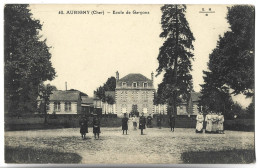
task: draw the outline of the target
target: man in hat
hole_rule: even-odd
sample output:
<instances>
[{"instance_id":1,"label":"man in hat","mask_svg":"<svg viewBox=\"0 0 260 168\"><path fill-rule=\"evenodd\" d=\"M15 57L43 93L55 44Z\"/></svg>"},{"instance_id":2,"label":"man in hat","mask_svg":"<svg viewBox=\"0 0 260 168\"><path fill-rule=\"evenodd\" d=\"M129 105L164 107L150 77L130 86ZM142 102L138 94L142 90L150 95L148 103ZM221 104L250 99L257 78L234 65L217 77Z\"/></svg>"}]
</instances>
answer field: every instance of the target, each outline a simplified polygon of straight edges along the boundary
<instances>
[{"instance_id":1,"label":"man in hat","mask_svg":"<svg viewBox=\"0 0 260 168\"><path fill-rule=\"evenodd\" d=\"M128 125L128 119L126 113L124 113L124 117L122 119L122 127L123 133L124 135L124 131L126 131L126 135L127 135Z\"/></svg>"},{"instance_id":2,"label":"man in hat","mask_svg":"<svg viewBox=\"0 0 260 168\"><path fill-rule=\"evenodd\" d=\"M171 114L170 118L169 119L169 124L172 132L174 132L175 122L175 118L174 114Z\"/></svg>"},{"instance_id":3,"label":"man in hat","mask_svg":"<svg viewBox=\"0 0 260 168\"><path fill-rule=\"evenodd\" d=\"M101 133L100 128L100 120L98 116L96 115L98 114L93 114L93 132L96 140L96 137L97 135L99 140L99 134Z\"/></svg>"},{"instance_id":4,"label":"man in hat","mask_svg":"<svg viewBox=\"0 0 260 168\"><path fill-rule=\"evenodd\" d=\"M80 127L80 130L81 136L83 140L86 139L86 133L88 133L88 120L86 116L84 116L80 119L79 123Z\"/></svg>"},{"instance_id":5,"label":"man in hat","mask_svg":"<svg viewBox=\"0 0 260 168\"><path fill-rule=\"evenodd\" d=\"M139 119L139 128L141 131L141 135L143 135L143 129L145 129L146 119L144 116L144 113L141 113L141 115Z\"/></svg>"}]
</instances>

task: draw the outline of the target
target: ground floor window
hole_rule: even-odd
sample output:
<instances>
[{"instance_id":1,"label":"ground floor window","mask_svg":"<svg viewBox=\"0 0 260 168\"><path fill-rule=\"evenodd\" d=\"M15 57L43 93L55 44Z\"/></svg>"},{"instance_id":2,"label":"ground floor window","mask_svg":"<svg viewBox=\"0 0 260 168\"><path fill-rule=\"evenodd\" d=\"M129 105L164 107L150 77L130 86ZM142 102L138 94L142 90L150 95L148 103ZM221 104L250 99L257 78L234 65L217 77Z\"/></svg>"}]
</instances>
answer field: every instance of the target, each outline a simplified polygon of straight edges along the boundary
<instances>
[{"instance_id":1,"label":"ground floor window","mask_svg":"<svg viewBox=\"0 0 260 168\"><path fill-rule=\"evenodd\" d=\"M54 111L60 111L60 102L54 102Z\"/></svg>"}]
</instances>

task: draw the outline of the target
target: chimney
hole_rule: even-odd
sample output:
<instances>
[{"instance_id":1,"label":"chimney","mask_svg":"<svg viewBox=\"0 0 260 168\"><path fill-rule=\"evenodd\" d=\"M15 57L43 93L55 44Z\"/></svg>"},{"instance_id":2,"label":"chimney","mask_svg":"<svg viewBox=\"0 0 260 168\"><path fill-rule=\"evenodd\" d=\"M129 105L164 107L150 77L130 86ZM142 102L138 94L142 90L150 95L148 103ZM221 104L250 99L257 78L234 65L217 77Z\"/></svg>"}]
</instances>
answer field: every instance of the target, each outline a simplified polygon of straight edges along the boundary
<instances>
[{"instance_id":1,"label":"chimney","mask_svg":"<svg viewBox=\"0 0 260 168\"><path fill-rule=\"evenodd\" d=\"M152 83L154 80L154 73L152 71L151 76Z\"/></svg>"},{"instance_id":2,"label":"chimney","mask_svg":"<svg viewBox=\"0 0 260 168\"><path fill-rule=\"evenodd\" d=\"M120 80L119 79L119 72L117 70L116 75L116 81Z\"/></svg>"},{"instance_id":3,"label":"chimney","mask_svg":"<svg viewBox=\"0 0 260 168\"><path fill-rule=\"evenodd\" d=\"M65 89L67 92L67 82L65 82Z\"/></svg>"}]
</instances>

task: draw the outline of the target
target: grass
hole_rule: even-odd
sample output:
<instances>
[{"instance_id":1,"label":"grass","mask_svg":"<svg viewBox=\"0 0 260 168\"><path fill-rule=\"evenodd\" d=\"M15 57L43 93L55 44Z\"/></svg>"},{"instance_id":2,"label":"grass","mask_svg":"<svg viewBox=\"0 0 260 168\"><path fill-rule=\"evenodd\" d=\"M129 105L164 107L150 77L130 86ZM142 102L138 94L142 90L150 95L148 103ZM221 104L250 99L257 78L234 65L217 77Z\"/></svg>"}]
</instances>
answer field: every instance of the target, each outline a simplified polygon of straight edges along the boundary
<instances>
[{"instance_id":1,"label":"grass","mask_svg":"<svg viewBox=\"0 0 260 168\"><path fill-rule=\"evenodd\" d=\"M233 149L233 150L213 151L198 151L186 152L182 153L181 157L184 163L189 164L244 164L255 163L255 152L254 150L238 149Z\"/></svg>"},{"instance_id":2,"label":"grass","mask_svg":"<svg viewBox=\"0 0 260 168\"><path fill-rule=\"evenodd\" d=\"M40 163L38 164L45 163L72 163L70 164L76 163L80 163L82 159L83 158L79 155L75 153L68 153L56 151L54 151L51 149L39 149L19 147L15 147L5 146L5 162L8 163Z\"/></svg>"}]
</instances>

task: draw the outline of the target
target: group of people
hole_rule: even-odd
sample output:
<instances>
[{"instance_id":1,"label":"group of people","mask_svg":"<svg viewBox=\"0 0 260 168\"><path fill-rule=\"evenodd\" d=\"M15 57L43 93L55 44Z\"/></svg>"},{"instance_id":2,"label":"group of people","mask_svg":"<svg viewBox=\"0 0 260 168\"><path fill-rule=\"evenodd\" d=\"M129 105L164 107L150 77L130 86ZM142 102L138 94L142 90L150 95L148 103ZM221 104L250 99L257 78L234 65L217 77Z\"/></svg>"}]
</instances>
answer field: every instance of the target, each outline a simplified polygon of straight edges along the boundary
<instances>
[{"instance_id":1,"label":"group of people","mask_svg":"<svg viewBox=\"0 0 260 168\"><path fill-rule=\"evenodd\" d=\"M213 112L209 112L205 117L206 128L205 133L217 133L224 134L224 117L221 112L217 113ZM203 129L204 117L202 113L201 112L197 115L196 120L197 120L196 129L196 133L203 133Z\"/></svg>"},{"instance_id":2,"label":"group of people","mask_svg":"<svg viewBox=\"0 0 260 168\"><path fill-rule=\"evenodd\" d=\"M146 129L146 125L148 129L153 127L152 121L153 119L151 115L151 114L146 118L144 115L144 113L141 113L141 116L139 118L139 128L141 131L141 135L144 135L143 130ZM122 118L122 127L123 135L126 132L127 135L128 125L128 119L126 114L125 113L124 118ZM174 132L175 120L175 116L173 115L172 114L169 118L169 124L172 132ZM132 118L133 126L134 130L138 129L137 128L137 125L138 119L135 114ZM162 116L160 115L158 116L157 117L157 125L159 129L161 128Z\"/></svg>"},{"instance_id":3,"label":"group of people","mask_svg":"<svg viewBox=\"0 0 260 168\"><path fill-rule=\"evenodd\" d=\"M80 119L79 123L80 127L80 131L82 139L86 139L86 133L88 133L88 120L86 116L84 116ZM99 139L99 134L101 133L100 128L100 118L96 115L98 114L94 114L93 119L93 123L92 121L93 127L93 131L95 139Z\"/></svg>"}]
</instances>

